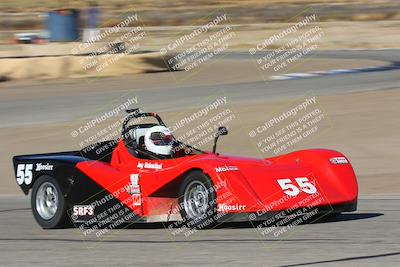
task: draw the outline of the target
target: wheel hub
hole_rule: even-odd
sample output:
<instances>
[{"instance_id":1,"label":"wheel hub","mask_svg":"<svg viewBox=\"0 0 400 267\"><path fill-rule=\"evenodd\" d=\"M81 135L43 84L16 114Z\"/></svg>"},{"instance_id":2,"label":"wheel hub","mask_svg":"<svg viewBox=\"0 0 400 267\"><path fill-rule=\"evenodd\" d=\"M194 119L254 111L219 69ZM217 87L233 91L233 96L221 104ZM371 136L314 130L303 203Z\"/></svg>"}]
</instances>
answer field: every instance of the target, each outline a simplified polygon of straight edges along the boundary
<instances>
[{"instance_id":1,"label":"wheel hub","mask_svg":"<svg viewBox=\"0 0 400 267\"><path fill-rule=\"evenodd\" d=\"M184 205L185 211L189 218L192 219L198 218L205 214L207 210L208 206L208 193L205 185L198 181L192 181L186 188L184 194Z\"/></svg>"},{"instance_id":2,"label":"wheel hub","mask_svg":"<svg viewBox=\"0 0 400 267\"><path fill-rule=\"evenodd\" d=\"M57 211L58 205L58 195L57 191L55 187L52 183L46 182L45 181L39 188L36 195L36 209L39 215L45 220L49 220L53 218Z\"/></svg>"}]
</instances>

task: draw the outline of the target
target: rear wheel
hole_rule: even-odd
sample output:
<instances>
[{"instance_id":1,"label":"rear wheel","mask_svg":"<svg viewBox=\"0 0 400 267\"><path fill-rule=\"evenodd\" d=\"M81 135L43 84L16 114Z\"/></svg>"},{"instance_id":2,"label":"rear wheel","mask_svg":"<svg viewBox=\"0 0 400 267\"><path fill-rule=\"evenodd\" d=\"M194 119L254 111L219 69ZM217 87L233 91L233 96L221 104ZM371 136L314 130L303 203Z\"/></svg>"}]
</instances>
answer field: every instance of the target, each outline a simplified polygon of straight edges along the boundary
<instances>
[{"instance_id":1,"label":"rear wheel","mask_svg":"<svg viewBox=\"0 0 400 267\"><path fill-rule=\"evenodd\" d=\"M33 186L31 198L31 206L34 217L40 226L44 229L60 228L61 227L66 226L67 219L66 206L66 202L60 187L57 182L53 177L45 175L40 177Z\"/></svg>"},{"instance_id":2,"label":"rear wheel","mask_svg":"<svg viewBox=\"0 0 400 267\"><path fill-rule=\"evenodd\" d=\"M188 174L181 185L179 195L180 212L183 220L188 227L200 229L209 228L216 224L215 216L216 214L216 194L211 180L201 171L193 171Z\"/></svg>"}]
</instances>

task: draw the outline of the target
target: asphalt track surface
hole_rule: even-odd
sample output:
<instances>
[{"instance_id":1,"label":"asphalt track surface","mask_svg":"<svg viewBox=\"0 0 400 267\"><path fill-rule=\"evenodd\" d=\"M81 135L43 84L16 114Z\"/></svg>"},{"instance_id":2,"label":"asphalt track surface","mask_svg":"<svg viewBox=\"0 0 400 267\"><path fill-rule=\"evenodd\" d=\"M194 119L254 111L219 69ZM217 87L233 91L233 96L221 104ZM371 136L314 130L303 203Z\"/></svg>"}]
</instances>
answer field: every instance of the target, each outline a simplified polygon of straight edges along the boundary
<instances>
[{"instance_id":1,"label":"asphalt track surface","mask_svg":"<svg viewBox=\"0 0 400 267\"><path fill-rule=\"evenodd\" d=\"M102 237L88 239L77 228L57 230L42 230L33 219L27 198L19 196L11 197L1 197L0 208L0 252L2 265L19 266L37 263L41 266L69 266L73 265L86 266L117 266L121 265L146 266L298 266L398 266L400 262L400 215L400 196L392 196L360 197L358 212L343 214L336 218L323 222L296 226L280 236L264 235L251 224L224 224L218 229L199 231L188 237L183 236L175 237L162 224L138 225L125 229L114 230Z\"/></svg>"},{"instance_id":2,"label":"asphalt track surface","mask_svg":"<svg viewBox=\"0 0 400 267\"><path fill-rule=\"evenodd\" d=\"M277 237L269 236L265 237L250 224L227 224L218 229L200 231L187 238L171 236L163 225L135 226L130 229L113 230L105 239L85 239L79 229L41 230L32 217L28 198L21 196L0 196L0 264L14 266L36 264L42 266L68 266L73 265L94 266L105 265L182 266L206 266L210 265L223 266L335 266L339 265L348 266L400 266L400 195L361 196L357 212L342 215L326 222L296 226L286 233ZM399 88L400 69L387 71L337 75L289 81L263 81L235 84L192 86L184 85L166 86L155 83L145 88L136 88L130 79L118 78L81 82L37 83L29 87L30 92L53 89L64 93L61 97L54 92L46 96L42 93L32 101L23 96L28 93L27 84L12 83L1 88L15 99L11 101L0 98L0 119L2 127L8 127L33 124L73 121L88 115L112 99L121 99L132 92L139 97L141 106L149 110L164 111L177 110L204 105L199 99L207 100L208 95L227 94L231 103L267 102L272 100L296 98L312 90L315 95L329 95L368 90L386 90ZM337 58L356 58L395 61L400 61L400 50L384 50L380 51L350 51L320 52L316 57ZM233 61L249 57L244 54L231 54L224 58Z\"/></svg>"},{"instance_id":3,"label":"asphalt track surface","mask_svg":"<svg viewBox=\"0 0 400 267\"><path fill-rule=\"evenodd\" d=\"M271 81L263 80L254 82L229 84L229 82L219 85L193 85L182 82L173 82L166 84L160 84L157 80L157 74L150 74L149 79L155 80L144 88L135 84L134 80L119 78L92 80L75 80L64 83L47 83L2 85L2 90L16 100L0 99L0 115L1 127L17 126L27 124L54 123L81 119L104 107L112 101L123 102L121 99L133 96L138 97L139 104L147 110L154 110L158 112L181 110L188 108L202 107L210 100L210 96L226 95L230 104L275 101L281 99L291 99L299 97L310 92L318 96L370 90L392 89L398 87L399 83L400 69L393 70L328 76L286 81ZM344 58L382 60L390 62L400 62L400 50L382 50L380 51L353 51L319 52L312 56L323 58ZM248 54L228 54L223 58L232 61L249 58ZM31 96L37 91L40 96L33 101L23 95ZM73 93L60 95L53 92L46 94L44 90ZM179 77L186 75L182 72L175 74Z\"/></svg>"}]
</instances>

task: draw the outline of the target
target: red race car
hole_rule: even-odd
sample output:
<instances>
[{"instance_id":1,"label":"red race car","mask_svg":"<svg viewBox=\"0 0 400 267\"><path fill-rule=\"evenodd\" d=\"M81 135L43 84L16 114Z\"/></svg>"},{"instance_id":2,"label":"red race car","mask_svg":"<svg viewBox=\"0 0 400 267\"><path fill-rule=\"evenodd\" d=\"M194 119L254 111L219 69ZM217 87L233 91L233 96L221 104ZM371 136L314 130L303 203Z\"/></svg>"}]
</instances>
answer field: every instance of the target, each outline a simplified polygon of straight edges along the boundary
<instances>
[{"instance_id":1,"label":"red race car","mask_svg":"<svg viewBox=\"0 0 400 267\"><path fill-rule=\"evenodd\" d=\"M277 213L294 214L298 215L308 213L323 214L355 211L357 206L358 187L355 174L349 160L342 154L336 151L324 149L314 149L298 151L276 157L262 159L221 155L215 152L218 137L228 133L226 127L220 127L215 136L213 152L201 151L175 139L162 120L156 113L140 113L138 109L127 110L128 114L123 123L121 138L95 144L78 151L30 155L15 156L13 160L16 176L16 181L26 195L31 191L31 207L36 220L42 228L60 228L72 222L77 223L95 224L100 228L123 223L138 222L178 222L192 228L208 228L219 222L238 221L265 220ZM141 117L155 118L156 123L131 123Z\"/></svg>"}]
</instances>

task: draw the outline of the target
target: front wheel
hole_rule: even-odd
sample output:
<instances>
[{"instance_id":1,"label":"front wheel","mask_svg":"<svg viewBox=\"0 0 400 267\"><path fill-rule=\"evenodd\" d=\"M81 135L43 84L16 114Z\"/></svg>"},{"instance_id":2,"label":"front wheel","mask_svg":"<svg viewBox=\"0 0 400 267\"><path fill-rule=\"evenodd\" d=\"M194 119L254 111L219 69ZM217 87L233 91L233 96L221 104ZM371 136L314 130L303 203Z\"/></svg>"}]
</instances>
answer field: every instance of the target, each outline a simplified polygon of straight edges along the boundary
<instances>
[{"instance_id":1,"label":"front wheel","mask_svg":"<svg viewBox=\"0 0 400 267\"><path fill-rule=\"evenodd\" d=\"M43 175L34 183L32 191L31 200L31 206L33 214L35 219L42 228L45 229L59 228L65 226L67 221L66 202L60 187L57 182L52 176Z\"/></svg>"},{"instance_id":2,"label":"front wheel","mask_svg":"<svg viewBox=\"0 0 400 267\"><path fill-rule=\"evenodd\" d=\"M179 195L179 205L182 218L186 225L191 228L201 229L210 228L216 224L216 193L214 189L212 181L202 171L191 171L185 178L180 188Z\"/></svg>"}]
</instances>

